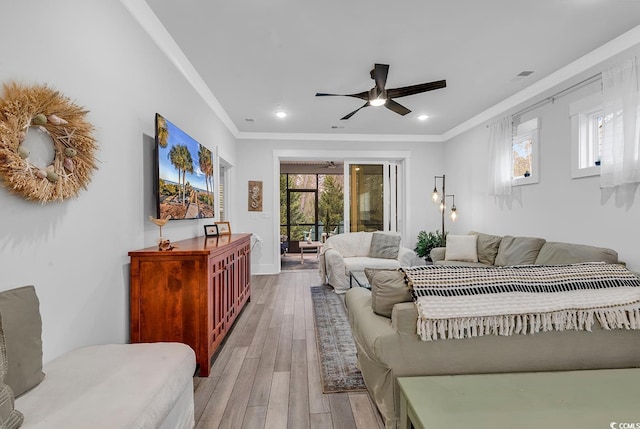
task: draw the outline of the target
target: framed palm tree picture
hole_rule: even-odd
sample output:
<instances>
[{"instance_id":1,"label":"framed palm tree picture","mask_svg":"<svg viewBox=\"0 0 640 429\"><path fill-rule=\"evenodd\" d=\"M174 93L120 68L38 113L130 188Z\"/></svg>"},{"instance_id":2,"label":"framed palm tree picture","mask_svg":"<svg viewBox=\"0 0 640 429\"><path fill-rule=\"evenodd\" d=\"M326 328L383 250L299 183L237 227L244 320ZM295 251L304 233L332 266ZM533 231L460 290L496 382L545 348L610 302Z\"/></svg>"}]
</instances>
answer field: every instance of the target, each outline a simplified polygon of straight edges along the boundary
<instances>
[{"instance_id":1,"label":"framed palm tree picture","mask_svg":"<svg viewBox=\"0 0 640 429\"><path fill-rule=\"evenodd\" d=\"M186 219L215 218L217 200L215 190L214 156L212 151L191 137L160 114L156 114L156 127L157 179L157 217L163 219L170 215L172 219Z\"/></svg>"}]
</instances>

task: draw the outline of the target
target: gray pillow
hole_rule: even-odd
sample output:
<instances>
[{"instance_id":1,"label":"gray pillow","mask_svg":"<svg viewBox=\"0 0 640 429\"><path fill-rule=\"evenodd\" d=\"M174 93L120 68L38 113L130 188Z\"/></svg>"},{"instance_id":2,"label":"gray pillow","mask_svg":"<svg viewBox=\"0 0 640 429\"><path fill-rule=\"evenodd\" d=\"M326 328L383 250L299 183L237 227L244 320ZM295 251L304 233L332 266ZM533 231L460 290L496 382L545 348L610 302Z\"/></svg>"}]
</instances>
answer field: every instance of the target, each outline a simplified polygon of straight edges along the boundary
<instances>
[{"instance_id":1,"label":"gray pillow","mask_svg":"<svg viewBox=\"0 0 640 429\"><path fill-rule=\"evenodd\" d=\"M39 384L45 376L42 370L42 342L41 338L42 324L39 308L39 302L33 285L0 292L0 314L3 320L4 331L8 364L8 369L5 381L11 388L17 397Z\"/></svg>"},{"instance_id":2,"label":"gray pillow","mask_svg":"<svg viewBox=\"0 0 640 429\"><path fill-rule=\"evenodd\" d=\"M19 411L15 410L13 393L11 389L4 381L8 365L6 351L5 337L2 326L2 318L0 314L0 427L4 429L10 429L19 428L23 422L24 417Z\"/></svg>"},{"instance_id":3,"label":"gray pillow","mask_svg":"<svg viewBox=\"0 0 640 429\"><path fill-rule=\"evenodd\" d=\"M611 249L586 245L555 242L546 242L541 249L534 264L543 265L562 265L589 262L604 262L612 264L618 263L618 256L617 252Z\"/></svg>"},{"instance_id":4,"label":"gray pillow","mask_svg":"<svg viewBox=\"0 0 640 429\"><path fill-rule=\"evenodd\" d=\"M371 305L374 313L390 318L394 305L403 302L409 302L413 301L410 290L406 283L404 275L401 271L389 269L379 269L365 268L365 273L371 286Z\"/></svg>"},{"instance_id":5,"label":"gray pillow","mask_svg":"<svg viewBox=\"0 0 640 429\"><path fill-rule=\"evenodd\" d=\"M477 236L477 254L478 262L489 265L494 265L502 237L501 236L493 235L472 231L468 234Z\"/></svg>"},{"instance_id":6,"label":"gray pillow","mask_svg":"<svg viewBox=\"0 0 640 429\"><path fill-rule=\"evenodd\" d=\"M534 264L541 248L545 242L543 238L506 236L502 238L495 261L495 266L529 265Z\"/></svg>"},{"instance_id":7,"label":"gray pillow","mask_svg":"<svg viewBox=\"0 0 640 429\"><path fill-rule=\"evenodd\" d=\"M373 232L369 256L373 258L392 259L398 259L399 249L401 238L398 234L379 232Z\"/></svg>"}]
</instances>

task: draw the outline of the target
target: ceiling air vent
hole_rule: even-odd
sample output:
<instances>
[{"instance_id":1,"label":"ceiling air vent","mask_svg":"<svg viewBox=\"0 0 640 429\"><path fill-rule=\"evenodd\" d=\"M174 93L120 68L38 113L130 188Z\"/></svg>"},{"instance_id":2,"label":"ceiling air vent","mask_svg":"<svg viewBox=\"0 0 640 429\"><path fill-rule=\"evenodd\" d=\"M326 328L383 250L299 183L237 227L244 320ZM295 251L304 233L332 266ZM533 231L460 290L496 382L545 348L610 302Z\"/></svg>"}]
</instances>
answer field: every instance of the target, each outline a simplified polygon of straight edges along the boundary
<instances>
[{"instance_id":1,"label":"ceiling air vent","mask_svg":"<svg viewBox=\"0 0 640 429\"><path fill-rule=\"evenodd\" d=\"M524 79L534 73L534 71L524 70L526 71L522 71L516 75L511 79L511 82L518 82Z\"/></svg>"}]
</instances>

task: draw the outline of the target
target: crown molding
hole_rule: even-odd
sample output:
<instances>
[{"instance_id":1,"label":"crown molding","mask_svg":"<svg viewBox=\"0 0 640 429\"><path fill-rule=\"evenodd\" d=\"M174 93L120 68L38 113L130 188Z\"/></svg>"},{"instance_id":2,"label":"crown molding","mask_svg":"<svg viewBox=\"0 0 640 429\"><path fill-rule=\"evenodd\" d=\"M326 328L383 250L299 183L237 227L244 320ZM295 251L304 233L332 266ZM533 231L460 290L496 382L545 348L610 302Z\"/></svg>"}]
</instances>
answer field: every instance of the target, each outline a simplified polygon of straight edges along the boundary
<instances>
[{"instance_id":1,"label":"crown molding","mask_svg":"<svg viewBox=\"0 0 640 429\"><path fill-rule=\"evenodd\" d=\"M238 135L239 131L227 113L183 52L169 33L148 5L145 0L120 0L150 37L181 73L205 102L220 119L223 123L234 136Z\"/></svg>"},{"instance_id":2,"label":"crown molding","mask_svg":"<svg viewBox=\"0 0 640 429\"><path fill-rule=\"evenodd\" d=\"M240 132L236 137L243 140L284 140L289 141L293 140L300 141L348 141L381 142L442 142L442 135L419 135L363 134L334 134L312 133L254 133Z\"/></svg>"},{"instance_id":3,"label":"crown molding","mask_svg":"<svg viewBox=\"0 0 640 429\"><path fill-rule=\"evenodd\" d=\"M235 138L245 140L268 140L349 141L439 142L445 142L510 110L532 99L601 63L640 43L640 25L637 26L569 64L464 122L439 135L332 134L312 133L262 133L240 132L219 102L174 40L148 5L145 0L120 0L142 27L221 120Z\"/></svg>"},{"instance_id":4,"label":"crown molding","mask_svg":"<svg viewBox=\"0 0 640 429\"><path fill-rule=\"evenodd\" d=\"M505 113L559 85L569 80L636 45L640 44L640 25L639 25L565 66L526 88L446 132L441 136L443 141L447 141L479 125L483 124L497 116Z\"/></svg>"}]
</instances>

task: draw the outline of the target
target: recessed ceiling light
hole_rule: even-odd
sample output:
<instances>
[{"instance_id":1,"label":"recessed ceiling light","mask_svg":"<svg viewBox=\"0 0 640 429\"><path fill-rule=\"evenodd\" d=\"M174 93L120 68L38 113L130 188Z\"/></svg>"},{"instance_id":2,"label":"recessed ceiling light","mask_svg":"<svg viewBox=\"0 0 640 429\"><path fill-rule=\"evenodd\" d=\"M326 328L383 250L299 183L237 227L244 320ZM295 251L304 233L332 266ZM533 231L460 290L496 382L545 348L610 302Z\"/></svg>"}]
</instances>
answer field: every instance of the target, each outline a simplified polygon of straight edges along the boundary
<instances>
[{"instance_id":1,"label":"recessed ceiling light","mask_svg":"<svg viewBox=\"0 0 640 429\"><path fill-rule=\"evenodd\" d=\"M284 111L277 111L276 114L277 117L282 119L283 118L287 117L287 113Z\"/></svg>"},{"instance_id":2,"label":"recessed ceiling light","mask_svg":"<svg viewBox=\"0 0 640 429\"><path fill-rule=\"evenodd\" d=\"M424 121L429 118L429 116L425 114L422 114L418 116L417 119L421 121Z\"/></svg>"}]
</instances>

